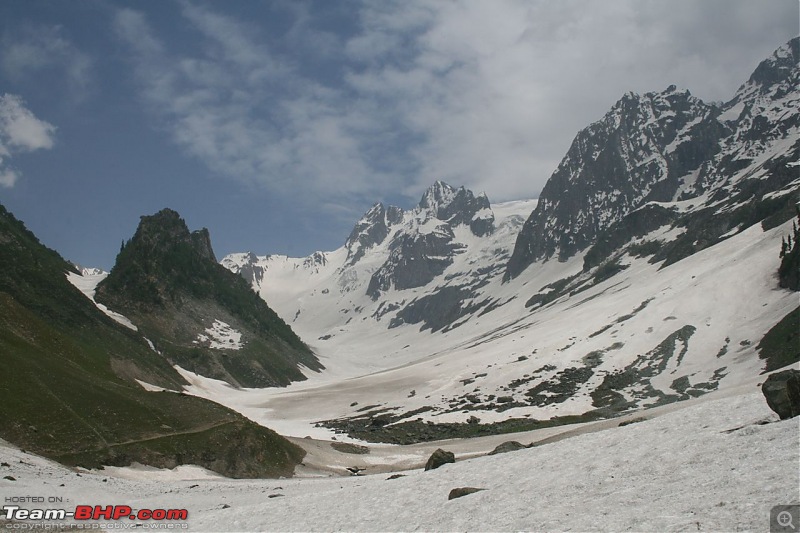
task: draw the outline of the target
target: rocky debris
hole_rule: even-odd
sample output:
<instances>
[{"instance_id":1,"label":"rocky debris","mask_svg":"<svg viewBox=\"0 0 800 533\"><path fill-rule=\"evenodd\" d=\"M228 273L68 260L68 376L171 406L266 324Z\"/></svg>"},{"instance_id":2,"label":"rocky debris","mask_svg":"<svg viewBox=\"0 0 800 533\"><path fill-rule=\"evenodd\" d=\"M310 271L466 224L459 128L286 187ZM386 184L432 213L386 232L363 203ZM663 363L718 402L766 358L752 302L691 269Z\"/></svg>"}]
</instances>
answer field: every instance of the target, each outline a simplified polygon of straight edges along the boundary
<instances>
[{"instance_id":1,"label":"rocky debris","mask_svg":"<svg viewBox=\"0 0 800 533\"><path fill-rule=\"evenodd\" d=\"M477 417L473 415L467 419L467 424L476 424L480 423L480 418Z\"/></svg>"},{"instance_id":2,"label":"rocky debris","mask_svg":"<svg viewBox=\"0 0 800 533\"><path fill-rule=\"evenodd\" d=\"M527 448L528 447L516 441L507 441L497 446L495 449L488 453L488 455L493 455L510 452L518 450Z\"/></svg>"},{"instance_id":3,"label":"rocky debris","mask_svg":"<svg viewBox=\"0 0 800 533\"><path fill-rule=\"evenodd\" d=\"M359 473L365 470L365 468L355 466L353 467L346 467L346 470L350 472L351 474L357 476L361 474Z\"/></svg>"},{"instance_id":4,"label":"rocky debris","mask_svg":"<svg viewBox=\"0 0 800 533\"><path fill-rule=\"evenodd\" d=\"M455 456L453 452L446 451L440 448L431 455L427 462L425 467L425 471L432 470L438 468L443 465L447 463L455 463Z\"/></svg>"},{"instance_id":5,"label":"rocky debris","mask_svg":"<svg viewBox=\"0 0 800 533\"><path fill-rule=\"evenodd\" d=\"M342 442L331 442L330 444L332 448L338 451L343 453L354 454L369 454L371 450L367 447L362 445Z\"/></svg>"},{"instance_id":6,"label":"rocky debris","mask_svg":"<svg viewBox=\"0 0 800 533\"><path fill-rule=\"evenodd\" d=\"M781 419L788 419L796 416L800 414L800 371L794 369L790 369L770 375L762 386L762 392L770 408L778 414Z\"/></svg>"},{"instance_id":7,"label":"rocky debris","mask_svg":"<svg viewBox=\"0 0 800 533\"><path fill-rule=\"evenodd\" d=\"M448 496L448 500L452 500L458 498L477 492L487 489L471 487L458 487L460 488L455 488L451 490Z\"/></svg>"},{"instance_id":8,"label":"rocky debris","mask_svg":"<svg viewBox=\"0 0 800 533\"><path fill-rule=\"evenodd\" d=\"M622 427L633 424L641 422L647 420L647 418L643 417L636 417L631 419L625 420L619 423L617 427Z\"/></svg>"}]
</instances>

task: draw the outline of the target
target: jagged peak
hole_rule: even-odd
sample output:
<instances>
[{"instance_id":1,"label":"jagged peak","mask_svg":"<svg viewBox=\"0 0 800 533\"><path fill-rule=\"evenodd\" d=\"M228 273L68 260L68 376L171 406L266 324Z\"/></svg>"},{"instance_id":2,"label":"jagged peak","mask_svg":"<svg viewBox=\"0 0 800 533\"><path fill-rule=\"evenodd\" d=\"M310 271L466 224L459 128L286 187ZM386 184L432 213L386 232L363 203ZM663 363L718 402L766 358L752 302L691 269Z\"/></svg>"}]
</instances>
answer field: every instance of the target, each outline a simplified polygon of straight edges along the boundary
<instances>
[{"instance_id":1,"label":"jagged peak","mask_svg":"<svg viewBox=\"0 0 800 533\"><path fill-rule=\"evenodd\" d=\"M442 205L447 205L453 200L458 193L465 190L463 186L457 189L441 180L436 180L426 191L423 195L418 205L420 209L435 209Z\"/></svg>"},{"instance_id":2,"label":"jagged peak","mask_svg":"<svg viewBox=\"0 0 800 533\"><path fill-rule=\"evenodd\" d=\"M188 243L200 257L217 262L211 243L210 234L207 228L204 228L190 232L185 220L174 209L165 208L152 215L145 215L140 218L140 222L132 240L149 256L160 249L168 249L171 244L178 243Z\"/></svg>"},{"instance_id":3,"label":"jagged peak","mask_svg":"<svg viewBox=\"0 0 800 533\"><path fill-rule=\"evenodd\" d=\"M368 209L362 217L362 220L369 219L373 217L379 213L383 213L385 210L385 205L381 202L377 202Z\"/></svg>"}]
</instances>

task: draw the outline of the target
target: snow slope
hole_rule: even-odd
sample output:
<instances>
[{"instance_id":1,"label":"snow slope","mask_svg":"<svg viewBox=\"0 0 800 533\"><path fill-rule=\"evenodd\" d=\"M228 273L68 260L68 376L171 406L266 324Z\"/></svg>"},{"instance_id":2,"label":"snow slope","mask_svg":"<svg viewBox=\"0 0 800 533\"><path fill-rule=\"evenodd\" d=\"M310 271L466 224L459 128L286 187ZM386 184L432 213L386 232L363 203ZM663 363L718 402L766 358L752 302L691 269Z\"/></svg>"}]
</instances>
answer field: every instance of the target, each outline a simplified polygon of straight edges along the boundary
<instances>
[{"instance_id":1,"label":"snow slope","mask_svg":"<svg viewBox=\"0 0 800 533\"><path fill-rule=\"evenodd\" d=\"M605 431L594 432L520 451L459 461L429 472L411 471L399 479L388 480L386 475L320 479L242 480L221 479L200 470L183 467L175 472L138 468L109 468L101 472L74 471L7 446L0 446L0 472L16 481L0 480L2 495L62 496L67 510L76 505L129 505L134 508L189 509L188 525L192 531L256 531L525 530L706 531L767 530L771 506L798 502L798 418L779 422L758 393L747 393L710 401L704 400L657 418ZM467 486L486 490L448 502L450 489Z\"/></svg>"},{"instance_id":2,"label":"snow slope","mask_svg":"<svg viewBox=\"0 0 800 533\"><path fill-rule=\"evenodd\" d=\"M96 268L81 268L81 275L70 272L66 274L68 281L77 288L88 298L105 314L120 324L134 331L139 330L128 318L121 314L110 309L105 305L95 301L95 293L97 285L108 276L109 273Z\"/></svg>"},{"instance_id":3,"label":"snow slope","mask_svg":"<svg viewBox=\"0 0 800 533\"><path fill-rule=\"evenodd\" d=\"M353 322L340 324L334 337L314 345L328 370L284 389L239 390L193 375L189 392L220 402L286 435L324 437L331 432L315 425L320 421L358 415L364 406L378 406L398 415L428 406L432 409L413 416L430 422L463 422L473 415L488 423L520 416L544 420L557 415L578 415L593 409L592 393L608 375L642 363L639 358L656 350L679 331L690 332L687 341L673 339L675 346L663 367L647 380L655 393L642 396L639 383L620 392L640 408L659 402L659 394L670 395L673 400L688 398L681 383L698 393L737 385L761 372L764 364L755 348L764 333L798 305L797 294L777 288L776 273L781 238L788 233L791 223L764 232L759 224L661 270L644 258L624 257L628 269L571 297L567 295L534 310L525 307L525 301L547 284L582 270L580 256L566 263L550 261L531 269L531 274L503 285L497 277L481 289L507 304L481 316L472 316L466 326L435 334L407 324L390 330L366 316ZM565 370L590 368L592 374L565 398L540 398L535 406L526 393L539 383L566 384ZM292 299L269 301L288 320L297 312L290 302L303 305L299 290ZM318 286L304 289L309 300L327 297ZM266 275L265 297L271 297L270 287L281 287L281 282ZM488 397L510 396L514 401L500 405ZM313 306L319 314L332 308L318 303ZM600 357L595 367L587 363L587 357ZM466 395L479 398L477 403L467 402Z\"/></svg>"}]
</instances>

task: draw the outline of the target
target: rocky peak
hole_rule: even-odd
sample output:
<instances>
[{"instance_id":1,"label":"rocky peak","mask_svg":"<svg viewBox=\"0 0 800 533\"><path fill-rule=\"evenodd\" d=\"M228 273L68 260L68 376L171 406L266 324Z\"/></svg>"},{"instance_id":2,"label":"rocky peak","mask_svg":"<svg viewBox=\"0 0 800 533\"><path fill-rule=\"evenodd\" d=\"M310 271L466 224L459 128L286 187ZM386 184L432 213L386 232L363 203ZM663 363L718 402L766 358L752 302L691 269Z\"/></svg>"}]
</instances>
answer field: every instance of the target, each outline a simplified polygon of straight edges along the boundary
<instances>
[{"instance_id":1,"label":"rocky peak","mask_svg":"<svg viewBox=\"0 0 800 533\"><path fill-rule=\"evenodd\" d=\"M285 385L294 380L304 380L299 364L314 370L322 368L313 353L252 289L252 284L263 277L263 270L253 253L236 258L241 276L235 274L216 262L207 230L189 231L183 219L174 211L166 209L154 215L143 217L132 239L123 246L111 271L97 286L96 301L125 315L150 339L159 346L164 355L189 370L236 385L251 387ZM241 343L221 346L209 341L209 329L214 330L219 322L239 333Z\"/></svg>"},{"instance_id":2,"label":"rocky peak","mask_svg":"<svg viewBox=\"0 0 800 533\"><path fill-rule=\"evenodd\" d=\"M770 142L776 139L788 137L794 128L800 127L800 114L796 111L800 105L800 95L796 88L800 85L800 38L795 38L776 50L771 56L760 63L746 83L741 86L732 100L725 105L725 117L736 130L727 143L733 148L731 160L738 161L751 160L759 156ZM710 188L718 177L710 176L703 180Z\"/></svg>"},{"instance_id":3,"label":"rocky peak","mask_svg":"<svg viewBox=\"0 0 800 533\"><path fill-rule=\"evenodd\" d=\"M731 132L719 119L720 108L706 104L688 92L672 85L662 92L652 92L641 95L629 92L622 96L604 117L578 133L568 152L542 190L539 203L520 233L505 278L514 277L534 261L557 255L559 260L565 260L590 245L597 234L650 201L670 201L679 193L684 178L719 151L719 141Z\"/></svg>"},{"instance_id":4,"label":"rocky peak","mask_svg":"<svg viewBox=\"0 0 800 533\"><path fill-rule=\"evenodd\" d=\"M141 217L139 226L132 240L146 253L157 256L170 248L180 245L185 245L191 247L199 257L217 262L211 245L210 234L206 228L190 232L186 223L177 212L169 208L165 208L153 215Z\"/></svg>"},{"instance_id":5,"label":"rocky peak","mask_svg":"<svg viewBox=\"0 0 800 533\"><path fill-rule=\"evenodd\" d=\"M751 92L768 92L773 85L784 84L788 79L797 81L798 65L800 58L800 37L796 37L774 51L772 55L760 63L747 81L737 92L737 97Z\"/></svg>"},{"instance_id":6,"label":"rocky peak","mask_svg":"<svg viewBox=\"0 0 800 533\"><path fill-rule=\"evenodd\" d=\"M445 208L450 205L458 193L464 190L464 186L457 190L448 184L438 179L434 184L429 187L423 195L418 205L421 210L429 210L438 216L438 211L441 207Z\"/></svg>"},{"instance_id":7,"label":"rocky peak","mask_svg":"<svg viewBox=\"0 0 800 533\"><path fill-rule=\"evenodd\" d=\"M358 261L368 250L383 242L389 234L391 227L403 221L403 210L395 206L384 207L383 203L376 203L364 214L354 227L345 244L348 251L346 265L351 265Z\"/></svg>"},{"instance_id":8,"label":"rocky peak","mask_svg":"<svg viewBox=\"0 0 800 533\"><path fill-rule=\"evenodd\" d=\"M442 181L436 181L423 195L417 208L420 212L428 213L433 217L448 223L453 227L464 224L469 225L473 233L477 236L484 236L492 233L494 229L494 216L487 196L483 193L475 197L472 191L461 187L457 189Z\"/></svg>"}]
</instances>

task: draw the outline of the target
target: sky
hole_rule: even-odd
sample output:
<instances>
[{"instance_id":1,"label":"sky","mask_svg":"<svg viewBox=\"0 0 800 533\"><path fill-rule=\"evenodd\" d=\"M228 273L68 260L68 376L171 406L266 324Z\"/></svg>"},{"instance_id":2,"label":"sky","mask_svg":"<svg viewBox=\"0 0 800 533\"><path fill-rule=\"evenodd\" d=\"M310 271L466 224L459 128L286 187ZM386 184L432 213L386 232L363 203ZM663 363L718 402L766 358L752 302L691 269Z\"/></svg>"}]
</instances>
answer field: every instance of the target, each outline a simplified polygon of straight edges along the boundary
<instances>
[{"instance_id":1,"label":"sky","mask_svg":"<svg viewBox=\"0 0 800 533\"><path fill-rule=\"evenodd\" d=\"M239 250L300 256L341 246L358 218L376 201L411 208L436 179L487 194L492 202L536 197L580 129L601 118L625 92L661 91L674 84L707 101L728 101L761 60L799 32L798 0L672 0L564 0L374 0L82 1L3 0L0 4L0 201L47 245L76 263L110 269L122 240L132 237L140 218L168 206L180 212L191 229L209 228L217 257Z\"/></svg>"}]
</instances>

